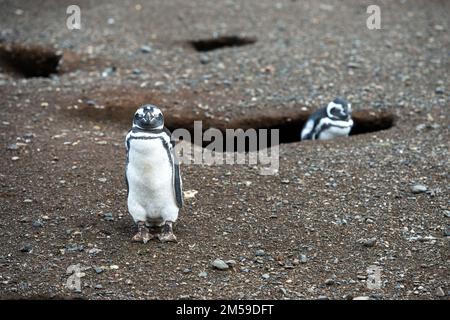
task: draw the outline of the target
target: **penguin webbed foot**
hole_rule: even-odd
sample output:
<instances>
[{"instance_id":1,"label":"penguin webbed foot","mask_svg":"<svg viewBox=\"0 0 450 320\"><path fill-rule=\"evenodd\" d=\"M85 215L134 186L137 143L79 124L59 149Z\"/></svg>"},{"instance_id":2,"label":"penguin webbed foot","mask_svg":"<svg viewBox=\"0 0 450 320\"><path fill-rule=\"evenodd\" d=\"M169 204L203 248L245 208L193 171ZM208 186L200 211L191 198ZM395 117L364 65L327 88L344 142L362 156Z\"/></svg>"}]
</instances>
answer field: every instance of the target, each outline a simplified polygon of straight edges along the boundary
<instances>
[{"instance_id":1,"label":"penguin webbed foot","mask_svg":"<svg viewBox=\"0 0 450 320\"><path fill-rule=\"evenodd\" d=\"M140 221L136 224L138 224L138 230L137 234L133 236L132 241L137 242L141 242L145 244L150 240L153 238L145 224L145 221Z\"/></svg>"},{"instance_id":2,"label":"penguin webbed foot","mask_svg":"<svg viewBox=\"0 0 450 320\"><path fill-rule=\"evenodd\" d=\"M177 239L173 232L173 229L172 222L168 222L170 221L164 223L161 233L158 235L158 239L162 242L177 242Z\"/></svg>"}]
</instances>

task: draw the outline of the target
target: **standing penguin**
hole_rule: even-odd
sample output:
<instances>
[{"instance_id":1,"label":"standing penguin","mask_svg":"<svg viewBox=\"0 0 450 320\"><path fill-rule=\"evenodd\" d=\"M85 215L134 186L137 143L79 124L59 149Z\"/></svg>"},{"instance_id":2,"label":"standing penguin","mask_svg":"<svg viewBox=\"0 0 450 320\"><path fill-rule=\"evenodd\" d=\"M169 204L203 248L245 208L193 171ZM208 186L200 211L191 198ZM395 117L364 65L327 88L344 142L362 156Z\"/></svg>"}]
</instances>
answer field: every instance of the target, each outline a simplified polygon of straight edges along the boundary
<instances>
[{"instance_id":1,"label":"standing penguin","mask_svg":"<svg viewBox=\"0 0 450 320\"><path fill-rule=\"evenodd\" d=\"M170 132L164 127L164 118L160 109L153 105L144 105L138 109L134 115L132 126L126 137L126 149L127 153L126 168L126 179L128 191L128 209L138 228L137 234L133 237L133 241L146 243L153 237L149 232L148 226L162 226L162 231L158 236L159 240L164 242L177 240L173 232L173 223L177 220L179 210L183 205L182 190L182 184L179 165L176 161L170 136Z\"/></svg>"},{"instance_id":2,"label":"standing penguin","mask_svg":"<svg viewBox=\"0 0 450 320\"><path fill-rule=\"evenodd\" d=\"M344 99L339 97L327 105L328 106L320 109L313 113L305 124L301 133L301 140L322 140L331 139L342 136L348 136L353 126L353 121L351 118L351 104Z\"/></svg>"}]
</instances>

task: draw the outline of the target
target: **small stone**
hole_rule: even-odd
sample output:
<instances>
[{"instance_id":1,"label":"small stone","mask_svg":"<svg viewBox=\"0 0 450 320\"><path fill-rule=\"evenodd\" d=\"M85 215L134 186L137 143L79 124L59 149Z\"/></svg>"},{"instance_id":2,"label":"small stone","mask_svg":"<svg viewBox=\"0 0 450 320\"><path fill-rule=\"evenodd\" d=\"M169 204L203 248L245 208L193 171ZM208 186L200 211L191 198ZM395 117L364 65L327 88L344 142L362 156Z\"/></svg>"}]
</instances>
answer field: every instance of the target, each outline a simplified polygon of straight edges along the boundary
<instances>
[{"instance_id":1,"label":"small stone","mask_svg":"<svg viewBox=\"0 0 450 320\"><path fill-rule=\"evenodd\" d=\"M105 213L103 216L105 221L114 221L114 218L112 213Z\"/></svg>"},{"instance_id":2,"label":"small stone","mask_svg":"<svg viewBox=\"0 0 450 320\"><path fill-rule=\"evenodd\" d=\"M99 267L94 267L94 271L98 274L102 273L104 271L103 268Z\"/></svg>"},{"instance_id":3,"label":"small stone","mask_svg":"<svg viewBox=\"0 0 450 320\"><path fill-rule=\"evenodd\" d=\"M370 297L368 296L360 296L353 298L353 300L370 300Z\"/></svg>"},{"instance_id":4,"label":"small stone","mask_svg":"<svg viewBox=\"0 0 450 320\"><path fill-rule=\"evenodd\" d=\"M80 252L84 251L84 246L82 245L78 245L74 243L70 243L66 245L66 251L69 252L78 252L76 251Z\"/></svg>"},{"instance_id":5,"label":"small stone","mask_svg":"<svg viewBox=\"0 0 450 320\"><path fill-rule=\"evenodd\" d=\"M353 69L357 69L361 67L360 66L358 63L354 62L350 62L347 64L347 68Z\"/></svg>"},{"instance_id":6,"label":"small stone","mask_svg":"<svg viewBox=\"0 0 450 320\"><path fill-rule=\"evenodd\" d=\"M201 272L197 275L202 278L206 278L208 274L206 274L208 273L204 271L202 272Z\"/></svg>"},{"instance_id":7,"label":"small stone","mask_svg":"<svg viewBox=\"0 0 450 320\"><path fill-rule=\"evenodd\" d=\"M110 76L116 71L116 67L112 66L114 67L109 67L104 69L101 75L101 76L105 78L106 77Z\"/></svg>"},{"instance_id":8,"label":"small stone","mask_svg":"<svg viewBox=\"0 0 450 320\"><path fill-rule=\"evenodd\" d=\"M444 88L440 87L438 87L435 89L435 93L440 95L444 94L445 91Z\"/></svg>"},{"instance_id":9,"label":"small stone","mask_svg":"<svg viewBox=\"0 0 450 320\"><path fill-rule=\"evenodd\" d=\"M91 248L93 249L89 249L88 253L92 255L95 255L103 250L96 248Z\"/></svg>"},{"instance_id":10,"label":"small stone","mask_svg":"<svg viewBox=\"0 0 450 320\"><path fill-rule=\"evenodd\" d=\"M326 285L330 286L335 284L335 281L332 279L327 279L325 282Z\"/></svg>"},{"instance_id":11,"label":"small stone","mask_svg":"<svg viewBox=\"0 0 450 320\"><path fill-rule=\"evenodd\" d=\"M29 253L32 252L33 248L32 250L32 245L30 244L25 244L24 246L20 248L20 251L25 253Z\"/></svg>"},{"instance_id":12,"label":"small stone","mask_svg":"<svg viewBox=\"0 0 450 320\"><path fill-rule=\"evenodd\" d=\"M210 62L210 58L207 55L203 54L200 57L200 63L203 64L207 64Z\"/></svg>"},{"instance_id":13,"label":"small stone","mask_svg":"<svg viewBox=\"0 0 450 320\"><path fill-rule=\"evenodd\" d=\"M235 260L228 260L224 262L231 267L235 266L237 263Z\"/></svg>"},{"instance_id":14,"label":"small stone","mask_svg":"<svg viewBox=\"0 0 450 320\"><path fill-rule=\"evenodd\" d=\"M225 270L229 269L228 263L227 265L223 260L219 259L215 259L212 263L213 268L215 268L219 270Z\"/></svg>"},{"instance_id":15,"label":"small stone","mask_svg":"<svg viewBox=\"0 0 450 320\"><path fill-rule=\"evenodd\" d=\"M140 49L142 53L150 53L152 51L151 47L147 45L142 45Z\"/></svg>"},{"instance_id":16,"label":"small stone","mask_svg":"<svg viewBox=\"0 0 450 320\"><path fill-rule=\"evenodd\" d=\"M372 238L368 239L361 239L359 242L363 244L363 246L368 247L374 247L377 241L377 239L375 238Z\"/></svg>"},{"instance_id":17,"label":"small stone","mask_svg":"<svg viewBox=\"0 0 450 320\"><path fill-rule=\"evenodd\" d=\"M115 265L111 265L109 266L110 270L115 270L119 269L119 266Z\"/></svg>"},{"instance_id":18,"label":"small stone","mask_svg":"<svg viewBox=\"0 0 450 320\"><path fill-rule=\"evenodd\" d=\"M36 219L38 220L33 221L32 226L36 228L40 228L43 227L43 224L41 220L40 219Z\"/></svg>"},{"instance_id":19,"label":"small stone","mask_svg":"<svg viewBox=\"0 0 450 320\"><path fill-rule=\"evenodd\" d=\"M15 143L11 144L9 144L7 148L7 150L9 150L14 151L19 149L19 146Z\"/></svg>"},{"instance_id":20,"label":"small stone","mask_svg":"<svg viewBox=\"0 0 450 320\"><path fill-rule=\"evenodd\" d=\"M270 275L266 273L267 274L263 274L262 277L263 279L267 279L266 280L270 278Z\"/></svg>"},{"instance_id":21,"label":"small stone","mask_svg":"<svg viewBox=\"0 0 450 320\"><path fill-rule=\"evenodd\" d=\"M448 226L444 228L443 235L446 237L450 237L450 226Z\"/></svg>"},{"instance_id":22,"label":"small stone","mask_svg":"<svg viewBox=\"0 0 450 320\"><path fill-rule=\"evenodd\" d=\"M185 268L184 270L183 268L183 273L185 273L186 274L191 272L191 269L187 268Z\"/></svg>"},{"instance_id":23,"label":"small stone","mask_svg":"<svg viewBox=\"0 0 450 320\"><path fill-rule=\"evenodd\" d=\"M308 260L306 255L302 254L299 256L300 263L305 264L303 263L307 263Z\"/></svg>"},{"instance_id":24,"label":"small stone","mask_svg":"<svg viewBox=\"0 0 450 320\"><path fill-rule=\"evenodd\" d=\"M288 179L285 179L281 180L281 183L284 184L289 184L290 182L290 180Z\"/></svg>"},{"instance_id":25,"label":"small stone","mask_svg":"<svg viewBox=\"0 0 450 320\"><path fill-rule=\"evenodd\" d=\"M323 295L320 295L318 298L318 300L329 300L327 296Z\"/></svg>"},{"instance_id":26,"label":"small stone","mask_svg":"<svg viewBox=\"0 0 450 320\"><path fill-rule=\"evenodd\" d=\"M97 289L103 289L103 286L101 284L97 284L97 286L96 284L94 288Z\"/></svg>"},{"instance_id":27,"label":"small stone","mask_svg":"<svg viewBox=\"0 0 450 320\"><path fill-rule=\"evenodd\" d=\"M265 251L261 249L260 249L256 251L255 254L257 256L265 256Z\"/></svg>"},{"instance_id":28,"label":"small stone","mask_svg":"<svg viewBox=\"0 0 450 320\"><path fill-rule=\"evenodd\" d=\"M16 161L20 159L18 156L15 156L11 158L12 161Z\"/></svg>"},{"instance_id":29,"label":"small stone","mask_svg":"<svg viewBox=\"0 0 450 320\"><path fill-rule=\"evenodd\" d=\"M411 187L411 189L412 193L417 194L426 192L429 189L424 185L421 184L417 184Z\"/></svg>"},{"instance_id":30,"label":"small stone","mask_svg":"<svg viewBox=\"0 0 450 320\"><path fill-rule=\"evenodd\" d=\"M445 293L443 289L441 288L443 287L438 287L435 292L435 295L439 297L445 297Z\"/></svg>"},{"instance_id":31,"label":"small stone","mask_svg":"<svg viewBox=\"0 0 450 320\"><path fill-rule=\"evenodd\" d=\"M419 132L423 130L427 127L427 124L423 123L418 125L417 125L415 129L415 130Z\"/></svg>"}]
</instances>

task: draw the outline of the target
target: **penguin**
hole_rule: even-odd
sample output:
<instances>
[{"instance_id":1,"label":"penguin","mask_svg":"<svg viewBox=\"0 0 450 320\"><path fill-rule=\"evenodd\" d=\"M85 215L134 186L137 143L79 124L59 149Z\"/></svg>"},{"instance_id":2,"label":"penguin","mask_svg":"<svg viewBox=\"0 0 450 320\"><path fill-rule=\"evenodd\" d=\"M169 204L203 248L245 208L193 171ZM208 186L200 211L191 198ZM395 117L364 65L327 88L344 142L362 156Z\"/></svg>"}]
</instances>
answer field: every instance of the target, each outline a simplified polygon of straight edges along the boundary
<instances>
[{"instance_id":1,"label":"penguin","mask_svg":"<svg viewBox=\"0 0 450 320\"><path fill-rule=\"evenodd\" d=\"M308 119L301 132L301 140L325 140L343 136L348 136L353 126L353 121L351 117L351 105L345 99L338 97L324 107L313 113Z\"/></svg>"},{"instance_id":2,"label":"penguin","mask_svg":"<svg viewBox=\"0 0 450 320\"><path fill-rule=\"evenodd\" d=\"M131 240L146 243L153 237L149 231L149 227L163 227L158 237L161 242L178 241L173 232L173 224L177 221L179 209L183 207L182 183L179 164L176 159L170 131L164 127L164 116L159 108L151 104L147 104L142 106L135 112L131 128L126 136L125 142L126 148L126 168L127 200L128 210L137 226L138 231Z\"/></svg>"}]
</instances>

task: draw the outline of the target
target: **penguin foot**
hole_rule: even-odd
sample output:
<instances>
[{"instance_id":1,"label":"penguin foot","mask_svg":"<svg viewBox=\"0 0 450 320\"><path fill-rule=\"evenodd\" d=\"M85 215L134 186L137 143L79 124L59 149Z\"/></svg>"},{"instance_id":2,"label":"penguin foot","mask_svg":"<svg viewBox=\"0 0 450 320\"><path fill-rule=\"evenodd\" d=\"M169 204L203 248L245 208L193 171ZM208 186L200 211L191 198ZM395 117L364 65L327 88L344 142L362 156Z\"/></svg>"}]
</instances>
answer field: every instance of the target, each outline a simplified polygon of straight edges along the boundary
<instances>
[{"instance_id":1,"label":"penguin foot","mask_svg":"<svg viewBox=\"0 0 450 320\"><path fill-rule=\"evenodd\" d=\"M172 223L173 222L166 222L163 227L162 230L162 232L158 235L158 239L162 242L177 242L177 239L173 232Z\"/></svg>"},{"instance_id":2,"label":"penguin foot","mask_svg":"<svg viewBox=\"0 0 450 320\"><path fill-rule=\"evenodd\" d=\"M138 223L138 232L137 234L133 236L132 241L137 242L142 242L145 244L154 237L150 234L150 233L148 228L145 226L145 222L141 221L139 222Z\"/></svg>"}]
</instances>

